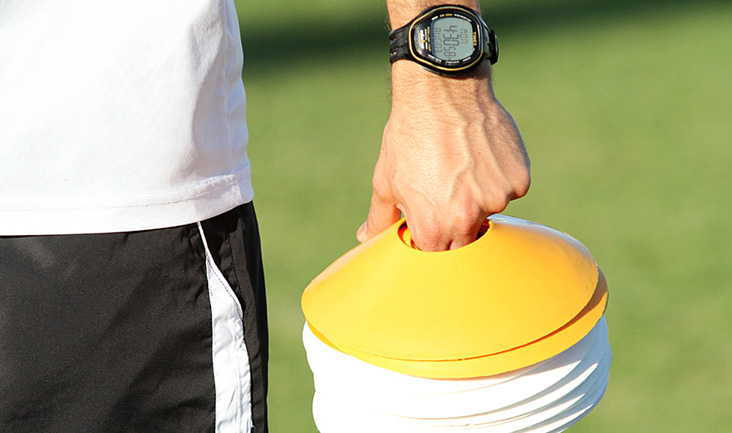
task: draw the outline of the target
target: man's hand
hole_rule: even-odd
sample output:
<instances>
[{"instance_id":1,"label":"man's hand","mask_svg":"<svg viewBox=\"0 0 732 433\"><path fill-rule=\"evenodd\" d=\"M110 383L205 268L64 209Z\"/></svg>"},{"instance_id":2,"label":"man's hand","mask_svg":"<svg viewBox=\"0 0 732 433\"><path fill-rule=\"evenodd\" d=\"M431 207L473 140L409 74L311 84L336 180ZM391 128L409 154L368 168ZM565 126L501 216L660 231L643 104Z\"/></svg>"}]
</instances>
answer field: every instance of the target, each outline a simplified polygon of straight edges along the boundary
<instances>
[{"instance_id":1,"label":"man's hand","mask_svg":"<svg viewBox=\"0 0 732 433\"><path fill-rule=\"evenodd\" d=\"M504 210L509 201L525 195L530 185L529 160L519 132L511 116L495 98L492 87L490 63L485 62L469 76L458 78L443 77L424 70L413 61L396 61L392 67L393 98L391 115L385 129L380 156L374 172L372 201L367 221L358 231L358 239L363 243L396 222L404 213L416 246L423 251L437 251L458 248L475 240L482 222L490 215Z\"/></svg>"}]
</instances>

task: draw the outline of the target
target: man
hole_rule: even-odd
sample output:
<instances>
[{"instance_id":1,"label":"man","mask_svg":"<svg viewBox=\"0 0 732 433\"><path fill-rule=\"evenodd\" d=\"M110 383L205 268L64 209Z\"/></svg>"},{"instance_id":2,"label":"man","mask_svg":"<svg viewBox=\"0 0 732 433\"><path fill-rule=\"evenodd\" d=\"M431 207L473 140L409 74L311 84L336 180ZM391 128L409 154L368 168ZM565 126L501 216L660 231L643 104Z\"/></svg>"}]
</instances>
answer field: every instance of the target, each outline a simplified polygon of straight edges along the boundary
<instances>
[{"instance_id":1,"label":"man","mask_svg":"<svg viewBox=\"0 0 732 433\"><path fill-rule=\"evenodd\" d=\"M0 310L0 432L101 432L144 431L187 432L266 432L267 336L264 289L248 157L244 90L241 80L242 55L233 0L92 0L69 2L5 0L0 5ZM481 221L525 193L529 183L528 160L514 122L493 96L488 61L468 74L450 78L428 72L412 62L398 60L393 67L393 107L375 174L371 212L357 236L364 242L405 213L418 246L426 250L456 248L474 240ZM392 25L397 28L437 1L387 0ZM455 2L478 10L476 1Z\"/></svg>"}]
</instances>

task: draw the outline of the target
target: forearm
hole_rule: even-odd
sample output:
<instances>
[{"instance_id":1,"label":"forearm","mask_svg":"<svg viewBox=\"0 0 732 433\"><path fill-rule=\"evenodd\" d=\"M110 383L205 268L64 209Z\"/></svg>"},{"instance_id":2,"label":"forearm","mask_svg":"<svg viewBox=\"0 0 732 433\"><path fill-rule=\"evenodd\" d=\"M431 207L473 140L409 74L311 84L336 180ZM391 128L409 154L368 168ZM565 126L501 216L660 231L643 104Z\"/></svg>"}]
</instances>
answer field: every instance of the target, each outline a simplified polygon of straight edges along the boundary
<instances>
[{"instance_id":1,"label":"forearm","mask_svg":"<svg viewBox=\"0 0 732 433\"><path fill-rule=\"evenodd\" d=\"M386 0L390 22L392 29L398 28L404 25L419 14L423 10L429 7L444 4L449 4L465 6L479 12L480 6L478 0Z\"/></svg>"},{"instance_id":2,"label":"forearm","mask_svg":"<svg viewBox=\"0 0 732 433\"><path fill-rule=\"evenodd\" d=\"M392 66L392 103L396 105L407 103L416 107L412 107L429 109L428 104L433 104L439 107L445 104L452 105L456 99L467 100L471 103L486 98L493 98L493 93L491 85L491 67L489 62L484 62L479 68L459 78L447 78L428 71L415 62L409 61L397 61ZM398 28L404 25L417 16L428 7L447 4L466 6L480 13L478 0L387 0L387 5L392 28ZM447 94L449 98L443 98L438 93Z\"/></svg>"},{"instance_id":3,"label":"forearm","mask_svg":"<svg viewBox=\"0 0 732 433\"><path fill-rule=\"evenodd\" d=\"M491 65L486 61L475 70L458 78L445 77L428 71L416 62L410 61L397 61L392 66L392 103L395 110L404 107L415 116L435 119L434 112L440 112L439 118L451 123L457 128L460 123L477 120L472 116L468 118L460 112L465 111L480 115L480 111L475 110L494 98L491 80ZM480 3L476 0L387 0L391 22L394 28L401 26L417 16L424 9L433 6L447 4L454 4L468 7L479 12Z\"/></svg>"},{"instance_id":4,"label":"forearm","mask_svg":"<svg viewBox=\"0 0 732 433\"><path fill-rule=\"evenodd\" d=\"M460 75L449 77L428 71L416 61L401 59L392 64L392 111L383 136L381 155L374 171L372 203L367 223L362 226L358 235L361 241L368 240L397 220L402 212L406 216L413 240L420 249L434 251L457 248L473 241L485 218L491 214L503 211L509 201L525 195L530 183L529 162L520 134L510 115L494 97L491 80L491 63L485 60L475 69ZM392 28L402 27L428 7L446 4L464 6L478 11L478 0L386 0Z\"/></svg>"}]
</instances>

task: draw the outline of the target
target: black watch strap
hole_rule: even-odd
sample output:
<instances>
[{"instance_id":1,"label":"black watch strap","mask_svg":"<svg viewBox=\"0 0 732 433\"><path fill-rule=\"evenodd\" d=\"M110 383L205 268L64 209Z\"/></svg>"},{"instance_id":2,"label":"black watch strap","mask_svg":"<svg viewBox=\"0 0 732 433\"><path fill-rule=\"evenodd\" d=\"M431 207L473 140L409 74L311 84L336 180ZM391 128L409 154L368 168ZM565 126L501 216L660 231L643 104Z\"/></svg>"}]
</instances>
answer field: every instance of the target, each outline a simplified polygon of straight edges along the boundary
<instances>
[{"instance_id":1,"label":"black watch strap","mask_svg":"<svg viewBox=\"0 0 732 433\"><path fill-rule=\"evenodd\" d=\"M405 59L413 59L409 47L409 25L407 25L395 30L391 31L389 35L390 49L390 62L393 63L398 60Z\"/></svg>"},{"instance_id":2,"label":"black watch strap","mask_svg":"<svg viewBox=\"0 0 732 433\"><path fill-rule=\"evenodd\" d=\"M390 32L389 36L390 52L390 64L403 59L418 62L425 68L438 74L456 76L475 68L481 61L488 60L492 65L498 61L498 47L495 32L487 26L478 13L464 6L450 5L441 5L427 8L417 17L405 25ZM461 15L463 19L472 21L472 25L479 27L479 39L484 44L480 49L481 56L476 57L475 53L471 59L472 63L464 67L460 65L453 66L442 63L445 59L436 60L431 53L423 54L425 47L425 41L420 42L420 46L411 46L418 41L411 41L417 31L421 34L426 31L423 27L430 18L430 13L442 13L442 11L448 14L454 13Z\"/></svg>"}]
</instances>

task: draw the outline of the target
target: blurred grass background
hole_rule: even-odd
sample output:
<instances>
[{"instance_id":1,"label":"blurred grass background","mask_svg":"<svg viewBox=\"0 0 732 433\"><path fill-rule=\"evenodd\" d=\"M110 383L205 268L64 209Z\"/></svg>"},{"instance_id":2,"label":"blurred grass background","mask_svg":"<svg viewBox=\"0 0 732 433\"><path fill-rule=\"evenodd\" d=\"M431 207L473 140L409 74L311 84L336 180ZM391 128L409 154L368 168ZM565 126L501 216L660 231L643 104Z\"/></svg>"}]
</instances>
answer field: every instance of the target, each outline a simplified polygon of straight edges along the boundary
<instances>
[{"instance_id":1,"label":"blurred grass background","mask_svg":"<svg viewBox=\"0 0 732 433\"><path fill-rule=\"evenodd\" d=\"M501 57L495 68L495 92L519 124L532 160L533 184L528 196L511 204L505 213L534 220L572 234L590 248L609 280L611 295L608 317L614 356L609 389L601 405L571 432L732 432L732 222L732 205L732 76L732 1L497 0L483 3L483 16L500 37ZM315 433L310 413L312 382L299 337L303 321L298 301L305 285L334 259L356 244L355 231L367 215L371 176L389 109L385 9L382 0L238 1L245 53L245 71L257 211L260 219L269 291L271 338L270 419L273 433Z\"/></svg>"}]
</instances>

